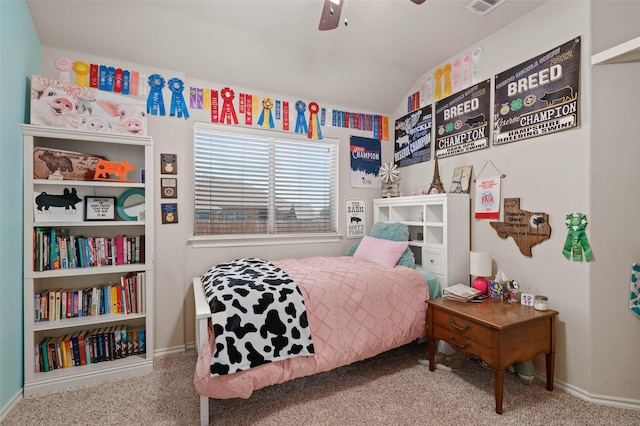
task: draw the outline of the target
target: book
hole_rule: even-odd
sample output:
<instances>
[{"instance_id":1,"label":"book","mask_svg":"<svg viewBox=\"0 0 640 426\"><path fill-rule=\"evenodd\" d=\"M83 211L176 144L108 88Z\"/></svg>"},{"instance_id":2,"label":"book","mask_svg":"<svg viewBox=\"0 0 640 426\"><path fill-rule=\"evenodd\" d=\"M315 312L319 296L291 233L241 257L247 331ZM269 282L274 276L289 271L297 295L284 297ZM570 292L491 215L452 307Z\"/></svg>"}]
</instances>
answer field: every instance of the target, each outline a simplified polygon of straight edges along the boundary
<instances>
[{"instance_id":1,"label":"book","mask_svg":"<svg viewBox=\"0 0 640 426\"><path fill-rule=\"evenodd\" d=\"M87 332L86 330L82 330L78 336L78 351L79 355L80 365L86 365L87 363L86 352L85 343L85 339Z\"/></svg>"},{"instance_id":2,"label":"book","mask_svg":"<svg viewBox=\"0 0 640 426\"><path fill-rule=\"evenodd\" d=\"M449 299L461 301L468 301L482 294L479 290L460 283L443 289L443 296Z\"/></svg>"}]
</instances>

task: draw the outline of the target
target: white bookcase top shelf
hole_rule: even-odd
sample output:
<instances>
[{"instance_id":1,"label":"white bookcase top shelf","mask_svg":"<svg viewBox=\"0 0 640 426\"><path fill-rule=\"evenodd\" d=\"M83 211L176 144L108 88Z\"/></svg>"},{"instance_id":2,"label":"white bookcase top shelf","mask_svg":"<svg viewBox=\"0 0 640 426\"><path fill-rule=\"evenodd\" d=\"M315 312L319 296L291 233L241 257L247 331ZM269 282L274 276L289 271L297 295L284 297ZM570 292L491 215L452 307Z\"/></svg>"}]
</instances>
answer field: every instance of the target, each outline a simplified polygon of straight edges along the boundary
<instances>
[{"instance_id":1,"label":"white bookcase top shelf","mask_svg":"<svg viewBox=\"0 0 640 426\"><path fill-rule=\"evenodd\" d=\"M640 37L638 37L613 47L597 54L592 55L591 60L591 65L608 64L625 63L640 62Z\"/></svg>"}]
</instances>

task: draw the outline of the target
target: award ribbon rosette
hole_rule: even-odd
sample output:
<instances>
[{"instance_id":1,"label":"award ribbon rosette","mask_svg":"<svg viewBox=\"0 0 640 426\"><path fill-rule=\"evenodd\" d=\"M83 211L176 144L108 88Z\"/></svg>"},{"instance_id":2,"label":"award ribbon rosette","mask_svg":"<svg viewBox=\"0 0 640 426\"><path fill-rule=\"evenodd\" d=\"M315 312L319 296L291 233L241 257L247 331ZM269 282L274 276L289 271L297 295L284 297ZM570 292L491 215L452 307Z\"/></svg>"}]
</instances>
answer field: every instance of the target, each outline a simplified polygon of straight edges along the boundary
<instances>
[{"instance_id":1,"label":"award ribbon rosette","mask_svg":"<svg viewBox=\"0 0 640 426\"><path fill-rule=\"evenodd\" d=\"M171 103L170 110L170 116L176 116L180 118L184 115L185 120L189 118L189 115L186 103L183 96L184 85L181 79L175 78L171 78L168 82L168 86L172 93Z\"/></svg>"},{"instance_id":2,"label":"award ribbon rosette","mask_svg":"<svg viewBox=\"0 0 640 426\"><path fill-rule=\"evenodd\" d=\"M161 92L164 87L165 83L165 79L158 74L152 74L148 79L148 83L150 87L150 91L147 100L147 113L151 113L153 115L158 115L158 111L161 116L163 116L166 114L162 94Z\"/></svg>"},{"instance_id":3,"label":"award ribbon rosette","mask_svg":"<svg viewBox=\"0 0 640 426\"><path fill-rule=\"evenodd\" d=\"M260 116L257 125L268 128L274 128L275 126L273 118L271 111L274 105L273 101L269 98L265 98L262 102L263 109ZM266 119L264 118L266 114Z\"/></svg>"},{"instance_id":4,"label":"award ribbon rosette","mask_svg":"<svg viewBox=\"0 0 640 426\"><path fill-rule=\"evenodd\" d=\"M56 59L55 64L56 68L60 71L60 75L59 80L62 82L70 83L70 75L69 71L73 68L73 64L70 59L64 57L60 57Z\"/></svg>"},{"instance_id":5,"label":"award ribbon rosette","mask_svg":"<svg viewBox=\"0 0 640 426\"><path fill-rule=\"evenodd\" d=\"M76 85L81 86L88 86L87 81L87 75L89 74L90 68L88 64L82 61L77 61L73 63L73 69L76 74Z\"/></svg>"},{"instance_id":6,"label":"award ribbon rosette","mask_svg":"<svg viewBox=\"0 0 640 426\"><path fill-rule=\"evenodd\" d=\"M565 222L569 231L565 243L563 250L563 255L570 260L572 256L574 261L582 261L582 253L584 249L585 260L589 262L592 258L592 253L585 231L586 226L588 222L585 215L580 213L573 213L566 216Z\"/></svg>"},{"instance_id":7,"label":"award ribbon rosette","mask_svg":"<svg viewBox=\"0 0 640 426\"><path fill-rule=\"evenodd\" d=\"M222 110L222 115L220 118L220 123L234 124L238 124L237 116L234 108L233 101L235 95L233 90L228 87L226 87L221 90L220 95L223 99Z\"/></svg>"},{"instance_id":8,"label":"award ribbon rosette","mask_svg":"<svg viewBox=\"0 0 640 426\"><path fill-rule=\"evenodd\" d=\"M308 129L304 113L305 113L306 109L306 104L302 100L298 100L295 105L295 108L297 112L297 117L296 122L295 133L304 133L304 134L308 133Z\"/></svg>"},{"instance_id":9,"label":"award ribbon rosette","mask_svg":"<svg viewBox=\"0 0 640 426\"><path fill-rule=\"evenodd\" d=\"M322 135L321 128L318 117L318 113L320 110L319 105L315 102L311 102L309 105L309 110L310 114L309 123L308 138L311 139L322 140Z\"/></svg>"}]
</instances>

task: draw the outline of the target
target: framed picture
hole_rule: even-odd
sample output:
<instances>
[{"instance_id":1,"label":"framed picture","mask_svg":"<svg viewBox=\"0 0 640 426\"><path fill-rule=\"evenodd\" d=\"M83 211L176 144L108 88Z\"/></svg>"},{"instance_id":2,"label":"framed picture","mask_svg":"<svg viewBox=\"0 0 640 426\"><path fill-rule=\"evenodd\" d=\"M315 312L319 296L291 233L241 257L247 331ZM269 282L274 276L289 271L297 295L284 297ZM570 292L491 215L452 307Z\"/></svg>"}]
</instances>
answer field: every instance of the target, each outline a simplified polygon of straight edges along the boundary
<instances>
[{"instance_id":1,"label":"framed picture","mask_svg":"<svg viewBox=\"0 0 640 426\"><path fill-rule=\"evenodd\" d=\"M83 200L90 191L88 187L61 187L49 185L34 185L34 222L82 222L84 217L84 204Z\"/></svg>"},{"instance_id":2,"label":"framed picture","mask_svg":"<svg viewBox=\"0 0 640 426\"><path fill-rule=\"evenodd\" d=\"M472 170L472 166L462 166L454 169L454 171L450 190L449 193L469 193L470 187L470 181Z\"/></svg>"},{"instance_id":3,"label":"framed picture","mask_svg":"<svg viewBox=\"0 0 640 426\"><path fill-rule=\"evenodd\" d=\"M107 197L85 196L85 221L112 220L116 219L115 213L116 209L116 197Z\"/></svg>"}]
</instances>

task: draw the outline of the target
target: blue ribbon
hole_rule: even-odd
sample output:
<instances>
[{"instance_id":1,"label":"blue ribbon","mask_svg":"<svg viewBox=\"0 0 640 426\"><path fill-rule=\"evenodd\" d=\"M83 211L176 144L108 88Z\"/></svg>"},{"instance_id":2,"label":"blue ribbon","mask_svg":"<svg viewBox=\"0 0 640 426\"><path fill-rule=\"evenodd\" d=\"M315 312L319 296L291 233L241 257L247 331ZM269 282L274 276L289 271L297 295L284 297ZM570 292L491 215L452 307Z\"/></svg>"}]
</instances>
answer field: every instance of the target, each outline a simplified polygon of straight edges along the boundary
<instances>
[{"instance_id":1,"label":"blue ribbon","mask_svg":"<svg viewBox=\"0 0 640 426\"><path fill-rule=\"evenodd\" d=\"M184 89L183 81L177 78L173 78L168 81L168 86L172 93L171 105L170 112L170 116L175 116L177 112L177 117L180 118L184 115L185 120L189 118L188 110L182 93Z\"/></svg>"},{"instance_id":2,"label":"blue ribbon","mask_svg":"<svg viewBox=\"0 0 640 426\"><path fill-rule=\"evenodd\" d=\"M127 96L130 92L130 71L126 70L123 71L122 87L121 92L123 94L127 94Z\"/></svg>"},{"instance_id":3,"label":"blue ribbon","mask_svg":"<svg viewBox=\"0 0 640 426\"><path fill-rule=\"evenodd\" d=\"M165 84L165 79L158 74L154 74L148 77L148 82L150 86L150 92L148 96L147 103L147 113L151 113L153 115L158 115L158 111L161 116L166 115L165 111L163 99L161 92Z\"/></svg>"},{"instance_id":4,"label":"blue ribbon","mask_svg":"<svg viewBox=\"0 0 640 426\"><path fill-rule=\"evenodd\" d=\"M302 100L298 100L295 105L297 113L296 125L295 129L295 133L301 133L306 134L308 133L308 129L306 121L304 114L306 110L306 105Z\"/></svg>"}]
</instances>

